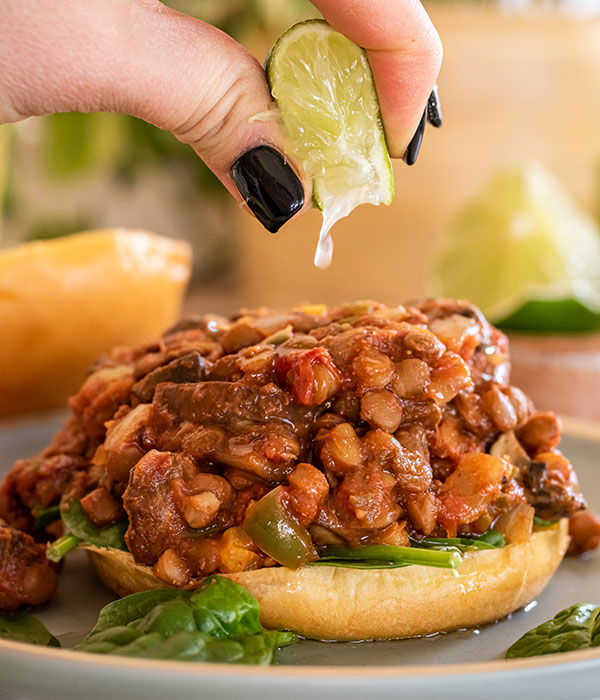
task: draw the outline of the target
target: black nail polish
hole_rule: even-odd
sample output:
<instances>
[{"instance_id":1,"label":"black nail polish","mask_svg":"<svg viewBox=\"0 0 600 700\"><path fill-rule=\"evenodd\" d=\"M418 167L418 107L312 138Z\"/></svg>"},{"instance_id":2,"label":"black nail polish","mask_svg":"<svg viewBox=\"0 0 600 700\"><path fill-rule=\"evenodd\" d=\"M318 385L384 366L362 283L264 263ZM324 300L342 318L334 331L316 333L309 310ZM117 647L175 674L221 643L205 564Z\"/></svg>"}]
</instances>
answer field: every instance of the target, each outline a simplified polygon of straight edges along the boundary
<instances>
[{"instance_id":1,"label":"black nail polish","mask_svg":"<svg viewBox=\"0 0 600 700\"><path fill-rule=\"evenodd\" d=\"M418 127L406 150L402 160L408 165L411 166L416 162L422 143L425 126L427 119L427 108L422 117Z\"/></svg>"},{"instance_id":2,"label":"black nail polish","mask_svg":"<svg viewBox=\"0 0 600 700\"><path fill-rule=\"evenodd\" d=\"M304 190L300 180L280 152L269 146L262 145L250 149L234 162L230 171L235 184L253 213L266 229L274 233L303 207L304 201Z\"/></svg>"},{"instance_id":3,"label":"black nail polish","mask_svg":"<svg viewBox=\"0 0 600 700\"><path fill-rule=\"evenodd\" d=\"M427 108L427 121L434 127L439 129L442 125L442 113L439 95L438 86L435 85L428 99Z\"/></svg>"}]
</instances>

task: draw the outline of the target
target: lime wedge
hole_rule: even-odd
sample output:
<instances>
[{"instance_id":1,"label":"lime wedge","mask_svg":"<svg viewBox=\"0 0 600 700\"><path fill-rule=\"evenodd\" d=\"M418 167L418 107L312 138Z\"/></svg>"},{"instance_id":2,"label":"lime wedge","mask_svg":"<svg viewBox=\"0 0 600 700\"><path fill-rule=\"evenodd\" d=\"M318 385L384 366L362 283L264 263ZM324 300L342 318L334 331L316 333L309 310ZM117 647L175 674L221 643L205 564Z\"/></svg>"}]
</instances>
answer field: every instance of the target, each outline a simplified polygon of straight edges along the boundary
<instances>
[{"instance_id":1,"label":"lime wedge","mask_svg":"<svg viewBox=\"0 0 600 700\"><path fill-rule=\"evenodd\" d=\"M434 292L445 296L467 298L477 304L490 319L500 325L506 319L506 327L537 331L585 331L596 327L600 308L600 235L593 220L578 210L569 199L557 181L537 164L514 166L495 175L479 195L463 209L444 238L434 263Z\"/></svg>"},{"instance_id":2,"label":"lime wedge","mask_svg":"<svg viewBox=\"0 0 600 700\"><path fill-rule=\"evenodd\" d=\"M511 331L545 333L575 333L600 331L600 314L593 311L575 298L557 300L533 300L525 302L515 311L497 323L504 330Z\"/></svg>"},{"instance_id":3,"label":"lime wedge","mask_svg":"<svg viewBox=\"0 0 600 700\"><path fill-rule=\"evenodd\" d=\"M361 203L390 204L393 198L393 175L376 92L366 52L321 20L309 20L295 25L279 38L267 59L266 70L272 95L277 104L289 151L301 160L308 176L313 180L313 205L323 212L323 222L315 262L321 268L329 264L333 247L329 231L335 222L346 216Z\"/></svg>"}]
</instances>

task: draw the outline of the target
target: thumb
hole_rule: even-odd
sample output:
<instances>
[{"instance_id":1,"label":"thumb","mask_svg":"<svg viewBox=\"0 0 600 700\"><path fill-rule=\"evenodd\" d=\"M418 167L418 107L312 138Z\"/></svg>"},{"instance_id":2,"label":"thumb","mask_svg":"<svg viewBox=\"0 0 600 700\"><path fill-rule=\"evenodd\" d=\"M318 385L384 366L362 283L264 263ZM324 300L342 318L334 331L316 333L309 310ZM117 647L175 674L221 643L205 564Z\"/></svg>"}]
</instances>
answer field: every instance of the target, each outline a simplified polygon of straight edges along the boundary
<instances>
[{"instance_id":1,"label":"thumb","mask_svg":"<svg viewBox=\"0 0 600 700\"><path fill-rule=\"evenodd\" d=\"M431 110L430 121L437 126L441 126L441 112L438 96L434 86L440 67L443 52L440 39L420 0L312 0L330 24L367 50L377 89L389 149L392 157L403 157L410 166L416 160L423 135L426 114Z\"/></svg>"},{"instance_id":2,"label":"thumb","mask_svg":"<svg viewBox=\"0 0 600 700\"><path fill-rule=\"evenodd\" d=\"M180 141L190 145L238 200L244 200L263 225L273 233L302 208L305 200L301 179L283 154L283 139L276 122L254 121L250 118L269 109L271 99L264 72L254 57L227 35L212 26L170 9L156 0L20 0L4 0L0 8L0 121L13 121L27 116L66 111L113 111L132 115L174 133Z\"/></svg>"}]
</instances>

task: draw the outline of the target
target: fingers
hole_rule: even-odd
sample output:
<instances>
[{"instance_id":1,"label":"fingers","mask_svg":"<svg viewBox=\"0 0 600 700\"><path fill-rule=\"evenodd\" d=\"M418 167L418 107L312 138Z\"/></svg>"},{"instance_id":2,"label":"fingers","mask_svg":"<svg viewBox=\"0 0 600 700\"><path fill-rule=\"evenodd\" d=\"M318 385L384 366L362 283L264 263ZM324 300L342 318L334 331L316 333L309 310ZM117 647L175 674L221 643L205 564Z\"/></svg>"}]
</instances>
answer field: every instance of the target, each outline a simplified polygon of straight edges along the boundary
<instances>
[{"instance_id":1,"label":"fingers","mask_svg":"<svg viewBox=\"0 0 600 700\"><path fill-rule=\"evenodd\" d=\"M267 229L275 231L302 208L306 198L298 169L283 156L283 139L276 122L250 120L253 116L269 111L271 98L262 68L246 50L217 28L167 8L156 0L4 0L0 5L0 121L14 121L27 116L62 111L112 111L130 114L171 132L191 146L239 200L244 200Z\"/></svg>"},{"instance_id":2,"label":"fingers","mask_svg":"<svg viewBox=\"0 0 600 700\"><path fill-rule=\"evenodd\" d=\"M418 130L441 65L442 48L439 36L419 0L311 0L328 22L339 31L367 50L379 97L389 150L392 157L414 156L415 146L417 153L420 140Z\"/></svg>"}]
</instances>

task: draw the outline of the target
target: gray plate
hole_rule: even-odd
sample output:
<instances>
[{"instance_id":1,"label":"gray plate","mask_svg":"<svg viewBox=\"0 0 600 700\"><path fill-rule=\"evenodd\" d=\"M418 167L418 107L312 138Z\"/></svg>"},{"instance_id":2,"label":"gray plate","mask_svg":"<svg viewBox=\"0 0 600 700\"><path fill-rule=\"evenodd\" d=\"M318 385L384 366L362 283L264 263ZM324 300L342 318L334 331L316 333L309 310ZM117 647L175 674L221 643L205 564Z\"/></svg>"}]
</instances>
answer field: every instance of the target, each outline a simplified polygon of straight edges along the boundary
<instances>
[{"instance_id":1,"label":"gray plate","mask_svg":"<svg viewBox=\"0 0 600 700\"><path fill-rule=\"evenodd\" d=\"M378 698L398 700L405 692L417 693L419 698L504 698L517 689L520 697L573 700L600 697L600 649L508 662L503 660L505 650L523 633L575 602L600 602L600 556L598 552L587 560L567 559L539 599L508 619L479 628L412 640L364 643L328 643L304 641L280 651L275 667L257 668L121 659L25 645L0 640L0 698L97 699L142 697L146 700L176 698L266 699L271 698L331 700L331 693L343 693L346 700L363 700L366 692ZM64 569L58 595L38 615L65 647L77 643L93 625L100 608L112 598L98 583L80 552L73 554ZM591 504L600 507L600 427L569 421L561 447L575 464L583 490ZM61 422L60 416L0 425L0 474L9 469L15 459L34 453L46 445Z\"/></svg>"}]
</instances>

